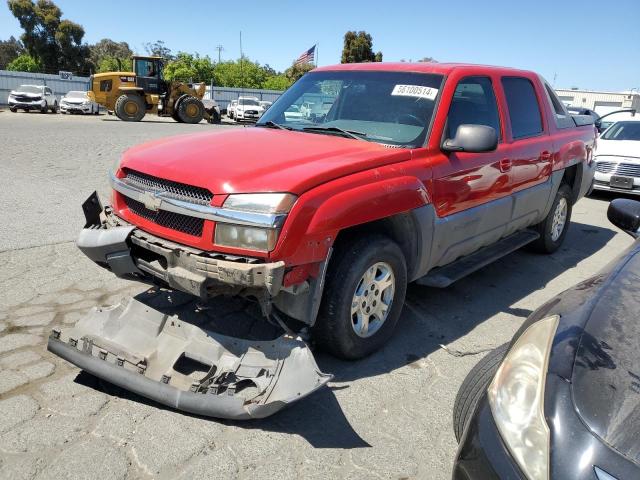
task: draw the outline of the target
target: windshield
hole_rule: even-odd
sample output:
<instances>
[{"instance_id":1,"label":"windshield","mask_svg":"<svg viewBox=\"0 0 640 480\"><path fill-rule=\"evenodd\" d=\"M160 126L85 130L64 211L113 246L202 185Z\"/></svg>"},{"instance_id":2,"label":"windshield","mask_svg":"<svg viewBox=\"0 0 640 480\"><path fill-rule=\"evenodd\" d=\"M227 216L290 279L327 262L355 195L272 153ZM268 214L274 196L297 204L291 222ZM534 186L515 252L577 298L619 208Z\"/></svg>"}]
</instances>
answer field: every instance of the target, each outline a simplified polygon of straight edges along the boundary
<instances>
[{"instance_id":1,"label":"windshield","mask_svg":"<svg viewBox=\"0 0 640 480\"><path fill-rule=\"evenodd\" d=\"M259 104L257 100L249 99L240 99L238 103L241 105L250 106L258 106Z\"/></svg>"},{"instance_id":2,"label":"windshield","mask_svg":"<svg viewBox=\"0 0 640 480\"><path fill-rule=\"evenodd\" d=\"M86 92L78 91L71 91L66 94L67 99L68 98L86 98Z\"/></svg>"},{"instance_id":3,"label":"windshield","mask_svg":"<svg viewBox=\"0 0 640 480\"><path fill-rule=\"evenodd\" d=\"M306 129L311 133L339 134L339 129L351 131L364 140L409 147L415 147L424 144L434 110L436 97L443 80L442 75L398 72L361 71L329 71L306 74L273 104L260 119L258 126L271 122L299 131Z\"/></svg>"},{"instance_id":4,"label":"windshield","mask_svg":"<svg viewBox=\"0 0 640 480\"><path fill-rule=\"evenodd\" d=\"M42 93L42 88L40 87L34 86L30 86L26 85L28 86L21 86L15 91L22 93L33 93L38 94Z\"/></svg>"},{"instance_id":5,"label":"windshield","mask_svg":"<svg viewBox=\"0 0 640 480\"><path fill-rule=\"evenodd\" d=\"M625 140L640 141L640 121L623 121L616 123L603 133L600 139L607 140Z\"/></svg>"}]
</instances>

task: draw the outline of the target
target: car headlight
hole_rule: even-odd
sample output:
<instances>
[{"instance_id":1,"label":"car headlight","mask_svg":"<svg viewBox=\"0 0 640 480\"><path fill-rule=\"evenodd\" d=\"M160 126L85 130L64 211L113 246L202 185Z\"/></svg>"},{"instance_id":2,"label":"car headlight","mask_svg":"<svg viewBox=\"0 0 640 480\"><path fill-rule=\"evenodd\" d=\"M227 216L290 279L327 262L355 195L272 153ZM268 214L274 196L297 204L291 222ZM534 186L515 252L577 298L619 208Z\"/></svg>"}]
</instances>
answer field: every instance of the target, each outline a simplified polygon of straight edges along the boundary
<instances>
[{"instance_id":1,"label":"car headlight","mask_svg":"<svg viewBox=\"0 0 640 480\"><path fill-rule=\"evenodd\" d=\"M288 213L298 197L288 193L259 193L257 194L233 194L228 197L224 203L224 208L249 212L271 214L275 214Z\"/></svg>"},{"instance_id":2,"label":"car headlight","mask_svg":"<svg viewBox=\"0 0 640 480\"><path fill-rule=\"evenodd\" d=\"M215 228L214 244L260 251L270 251L274 249L278 238L279 228L270 228L238 225L230 223L218 222ZM237 194L229 195L223 205L225 209L258 214L284 214L288 213L297 199L295 195L284 193L260 193L258 194Z\"/></svg>"},{"instance_id":3,"label":"car headlight","mask_svg":"<svg viewBox=\"0 0 640 480\"><path fill-rule=\"evenodd\" d=\"M277 241L278 233L277 229L244 226L224 223L217 223L215 227L215 244L258 251L263 251L267 252L273 250Z\"/></svg>"},{"instance_id":4,"label":"car headlight","mask_svg":"<svg viewBox=\"0 0 640 480\"><path fill-rule=\"evenodd\" d=\"M521 469L530 480L547 480L549 476L549 430L544 413L544 391L550 350L559 320L559 316L552 316L534 323L518 338L501 364L488 390L488 401L495 421L502 438Z\"/></svg>"}]
</instances>

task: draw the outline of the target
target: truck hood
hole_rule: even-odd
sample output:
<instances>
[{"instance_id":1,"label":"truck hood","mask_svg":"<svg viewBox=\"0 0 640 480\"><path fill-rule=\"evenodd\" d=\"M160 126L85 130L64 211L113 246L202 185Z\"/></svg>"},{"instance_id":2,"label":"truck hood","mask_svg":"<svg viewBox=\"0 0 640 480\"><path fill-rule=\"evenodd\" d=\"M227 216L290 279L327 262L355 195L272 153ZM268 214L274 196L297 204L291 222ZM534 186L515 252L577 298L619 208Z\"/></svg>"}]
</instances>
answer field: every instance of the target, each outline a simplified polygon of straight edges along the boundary
<instances>
[{"instance_id":1,"label":"truck hood","mask_svg":"<svg viewBox=\"0 0 640 480\"><path fill-rule=\"evenodd\" d=\"M257 127L248 127L218 132L201 133L161 139L131 148L123 156L120 166L158 177L208 189L215 194L270 192L290 192L298 195L320 184L342 176L411 158L411 151L407 149L391 149L376 143L327 135L279 130Z\"/></svg>"},{"instance_id":2,"label":"truck hood","mask_svg":"<svg viewBox=\"0 0 640 480\"><path fill-rule=\"evenodd\" d=\"M619 156L631 158L640 158L640 141L628 140L606 140L598 139L596 156Z\"/></svg>"},{"instance_id":3,"label":"truck hood","mask_svg":"<svg viewBox=\"0 0 640 480\"><path fill-rule=\"evenodd\" d=\"M640 324L637 320L640 307L637 290L640 279L640 242L636 242L633 254L622 268L606 287L591 313L582 333L577 350L571 383L574 402L579 415L589 428L609 445L630 460L640 465L640 448L636 426L640 420L640 356L637 351L640 337Z\"/></svg>"}]
</instances>

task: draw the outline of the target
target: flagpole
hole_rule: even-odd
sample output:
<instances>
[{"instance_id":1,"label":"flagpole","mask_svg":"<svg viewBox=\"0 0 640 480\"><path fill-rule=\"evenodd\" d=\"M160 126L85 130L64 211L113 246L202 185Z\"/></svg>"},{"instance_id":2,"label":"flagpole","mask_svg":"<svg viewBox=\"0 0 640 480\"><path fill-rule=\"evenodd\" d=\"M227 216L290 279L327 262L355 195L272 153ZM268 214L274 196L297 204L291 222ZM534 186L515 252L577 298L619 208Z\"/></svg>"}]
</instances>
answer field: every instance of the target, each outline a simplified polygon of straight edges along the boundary
<instances>
[{"instance_id":1,"label":"flagpole","mask_svg":"<svg viewBox=\"0 0 640 480\"><path fill-rule=\"evenodd\" d=\"M318 55L319 49L319 42L316 43L315 54L315 59L316 67L318 67L319 63L318 64L319 53Z\"/></svg>"}]
</instances>

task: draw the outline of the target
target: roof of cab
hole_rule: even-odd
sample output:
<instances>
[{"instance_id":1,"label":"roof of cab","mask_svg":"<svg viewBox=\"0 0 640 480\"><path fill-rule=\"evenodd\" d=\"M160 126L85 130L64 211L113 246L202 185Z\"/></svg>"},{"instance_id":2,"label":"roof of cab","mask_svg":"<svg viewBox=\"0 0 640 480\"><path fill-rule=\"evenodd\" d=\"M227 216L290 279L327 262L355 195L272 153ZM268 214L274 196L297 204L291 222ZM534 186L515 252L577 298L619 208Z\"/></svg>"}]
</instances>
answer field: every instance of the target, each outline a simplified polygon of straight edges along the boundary
<instances>
[{"instance_id":1,"label":"roof of cab","mask_svg":"<svg viewBox=\"0 0 640 480\"><path fill-rule=\"evenodd\" d=\"M398 62L394 63L390 62L369 62L365 63L351 63L326 66L319 67L313 70L314 72L329 71L351 71L355 70L368 71L387 71L427 73L433 73L446 75L457 69L479 69L497 71L504 73L533 73L528 71L504 67L475 64L453 63L419 62L420 63Z\"/></svg>"}]
</instances>

